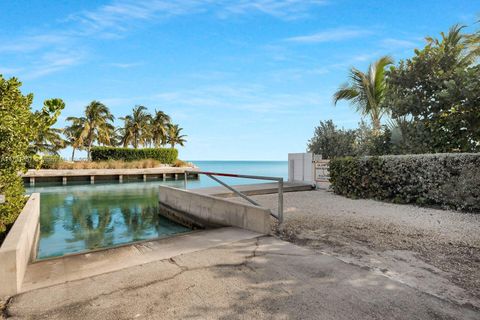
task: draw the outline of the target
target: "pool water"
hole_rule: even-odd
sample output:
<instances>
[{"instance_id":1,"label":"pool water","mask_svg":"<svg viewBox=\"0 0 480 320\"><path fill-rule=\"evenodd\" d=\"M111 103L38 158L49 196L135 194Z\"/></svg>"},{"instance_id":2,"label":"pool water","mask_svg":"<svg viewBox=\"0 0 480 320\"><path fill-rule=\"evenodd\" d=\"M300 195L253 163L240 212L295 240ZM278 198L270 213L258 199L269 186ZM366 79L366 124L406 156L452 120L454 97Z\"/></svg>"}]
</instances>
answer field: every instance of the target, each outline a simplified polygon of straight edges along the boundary
<instances>
[{"instance_id":1,"label":"pool water","mask_svg":"<svg viewBox=\"0 0 480 320\"><path fill-rule=\"evenodd\" d=\"M91 185L76 185L60 187L40 187L30 191L41 192L40 211L40 232L37 259L42 259L61 256L68 254L82 252L124 244L137 241L165 237L190 231L190 229L163 217L158 212L158 183L107 184Z\"/></svg>"},{"instance_id":2,"label":"pool water","mask_svg":"<svg viewBox=\"0 0 480 320\"><path fill-rule=\"evenodd\" d=\"M183 181L159 181L120 183L114 181L92 185L88 184L70 183L64 187L57 184L38 184L34 187L27 189L27 193L39 192L41 196L40 205L40 232L37 259L44 259L119 245L144 240L166 237L181 233L189 232L189 229L159 215L158 210L158 185L166 185L183 188ZM203 171L210 171L282 177L286 178L288 165L286 161L194 161ZM199 180L188 180L188 189L217 186L219 184L202 175ZM222 180L230 184L240 184L266 182L256 180L229 178L222 177Z\"/></svg>"}]
</instances>

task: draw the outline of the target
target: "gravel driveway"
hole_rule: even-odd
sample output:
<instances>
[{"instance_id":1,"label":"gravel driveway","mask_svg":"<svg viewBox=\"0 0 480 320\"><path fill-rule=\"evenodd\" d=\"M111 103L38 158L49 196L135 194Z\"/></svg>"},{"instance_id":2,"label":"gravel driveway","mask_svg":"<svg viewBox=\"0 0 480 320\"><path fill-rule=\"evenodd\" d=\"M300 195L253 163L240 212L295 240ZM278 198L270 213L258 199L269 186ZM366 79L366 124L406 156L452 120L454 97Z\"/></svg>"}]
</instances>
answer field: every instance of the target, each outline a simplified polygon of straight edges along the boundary
<instances>
[{"instance_id":1,"label":"gravel driveway","mask_svg":"<svg viewBox=\"0 0 480 320\"><path fill-rule=\"evenodd\" d=\"M435 296L458 304L480 309L480 214L469 214L460 212L417 207L410 205L400 205L370 200L354 200L339 196L325 190L289 193L284 194L285 221L282 226L275 231L280 238L335 256L346 262L358 265ZM277 195L253 196L261 204L276 211Z\"/></svg>"}]
</instances>

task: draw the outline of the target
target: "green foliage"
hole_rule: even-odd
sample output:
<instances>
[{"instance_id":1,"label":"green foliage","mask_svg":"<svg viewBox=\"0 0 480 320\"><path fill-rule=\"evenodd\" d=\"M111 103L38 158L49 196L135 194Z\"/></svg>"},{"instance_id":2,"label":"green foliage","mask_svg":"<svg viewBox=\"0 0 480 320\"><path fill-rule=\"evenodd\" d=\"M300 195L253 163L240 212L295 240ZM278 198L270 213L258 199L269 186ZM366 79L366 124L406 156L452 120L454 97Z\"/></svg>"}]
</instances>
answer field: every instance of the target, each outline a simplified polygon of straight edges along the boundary
<instances>
[{"instance_id":1,"label":"green foliage","mask_svg":"<svg viewBox=\"0 0 480 320\"><path fill-rule=\"evenodd\" d=\"M93 161L120 160L126 161L130 161L146 159L154 159L159 161L165 164L173 164L178 156L178 151L173 148L148 148L136 149L126 148L104 147L92 147L91 154Z\"/></svg>"},{"instance_id":2,"label":"green foliage","mask_svg":"<svg viewBox=\"0 0 480 320\"><path fill-rule=\"evenodd\" d=\"M41 168L44 169L57 169L59 165L62 161L62 158L58 155L44 155L42 158Z\"/></svg>"},{"instance_id":3,"label":"green foliage","mask_svg":"<svg viewBox=\"0 0 480 320\"><path fill-rule=\"evenodd\" d=\"M324 159L331 159L337 157L375 155L380 155L389 154L392 150L390 139L390 132L386 129L382 132L376 132L363 121L359 123L359 129L340 129L334 124L332 120L321 121L319 126L315 128L314 137L308 141L308 151L317 154L321 154Z\"/></svg>"},{"instance_id":4,"label":"green foliage","mask_svg":"<svg viewBox=\"0 0 480 320\"><path fill-rule=\"evenodd\" d=\"M183 129L184 128L180 128L178 124L168 124L167 129L167 141L171 146L172 150L174 148L176 144L183 146L186 141L186 135L182 135L181 133Z\"/></svg>"},{"instance_id":5,"label":"green foliage","mask_svg":"<svg viewBox=\"0 0 480 320\"><path fill-rule=\"evenodd\" d=\"M32 141L30 143L30 153L33 154L43 153L52 154L56 154L61 149L65 147L66 143L62 137L63 129L54 128L50 127L55 124L60 113L65 107L65 103L59 98L46 100L44 103L44 107L39 111L33 112L33 117L37 130L34 134Z\"/></svg>"},{"instance_id":6,"label":"green foliage","mask_svg":"<svg viewBox=\"0 0 480 320\"><path fill-rule=\"evenodd\" d=\"M121 138L121 143L125 148L130 144L136 149L141 145L145 145L151 138L151 126L152 116L147 112L147 108L143 106L135 106L132 111L132 115L128 115L120 119L124 121L124 126L121 130L122 140Z\"/></svg>"},{"instance_id":7,"label":"green foliage","mask_svg":"<svg viewBox=\"0 0 480 320\"><path fill-rule=\"evenodd\" d=\"M354 68L350 69L350 82L342 85L334 95L334 101L335 105L339 100L350 100L358 112L365 116L369 116L372 122L373 130L378 132L381 126L380 121L383 115L387 110L383 104L386 89L385 72L385 68L394 62L389 56L385 56L372 63L366 73Z\"/></svg>"},{"instance_id":8,"label":"green foliage","mask_svg":"<svg viewBox=\"0 0 480 320\"><path fill-rule=\"evenodd\" d=\"M398 156L364 157L349 157L330 160L330 180L335 193L354 198L370 198L390 201L398 203L413 203L421 205L435 205L469 211L480 211L480 154L460 153L453 154L408 155Z\"/></svg>"},{"instance_id":9,"label":"green foliage","mask_svg":"<svg viewBox=\"0 0 480 320\"><path fill-rule=\"evenodd\" d=\"M354 145L356 139L354 130L339 129L333 122L331 119L326 121L320 121L320 125L315 128L314 137L308 141L308 150L316 154L321 154L324 159L329 159L344 156L352 156L355 154Z\"/></svg>"},{"instance_id":10,"label":"green foliage","mask_svg":"<svg viewBox=\"0 0 480 320\"><path fill-rule=\"evenodd\" d=\"M41 110L33 113L30 108L33 98L33 94L23 95L20 90L21 84L15 77L7 80L0 75L0 193L5 195L5 203L0 204L0 237L15 220L20 212L25 202L23 182L18 173L24 171L27 160L31 155L29 152L29 147L39 132L45 132L51 125L55 123L60 112L64 105L59 99L54 99L56 103L51 103L51 100L47 100ZM36 156L31 158L36 160Z\"/></svg>"},{"instance_id":11,"label":"green foliage","mask_svg":"<svg viewBox=\"0 0 480 320\"><path fill-rule=\"evenodd\" d=\"M72 122L72 125L66 129L72 147L76 148L85 147L89 159L91 159L91 149L95 141L99 143L99 144L110 145L115 135L115 129L113 122L115 117L111 114L109 108L102 103L97 101L92 101L85 109L83 117L68 117L66 120Z\"/></svg>"},{"instance_id":12,"label":"green foliage","mask_svg":"<svg viewBox=\"0 0 480 320\"><path fill-rule=\"evenodd\" d=\"M388 88L383 107L391 109L393 119L409 119L402 131L404 143L403 152L415 153L460 151L465 152L475 152L480 151L480 69L478 63L478 46L472 46L472 35L462 34L463 27L455 26L450 29L448 34L441 33L441 39L427 38L428 43L424 49L416 50L413 58L402 61L388 72Z\"/></svg>"},{"instance_id":13,"label":"green foliage","mask_svg":"<svg viewBox=\"0 0 480 320\"><path fill-rule=\"evenodd\" d=\"M4 194L6 199L5 203L0 205L0 234L4 233L9 226L13 223L21 210L25 202L23 184L22 179L18 176L18 172L25 170L25 161L30 140L32 133L30 127L32 120L32 115L30 111L30 106L33 99L33 95L23 95L20 90L21 82L14 78L7 80L0 75L0 194Z\"/></svg>"}]
</instances>

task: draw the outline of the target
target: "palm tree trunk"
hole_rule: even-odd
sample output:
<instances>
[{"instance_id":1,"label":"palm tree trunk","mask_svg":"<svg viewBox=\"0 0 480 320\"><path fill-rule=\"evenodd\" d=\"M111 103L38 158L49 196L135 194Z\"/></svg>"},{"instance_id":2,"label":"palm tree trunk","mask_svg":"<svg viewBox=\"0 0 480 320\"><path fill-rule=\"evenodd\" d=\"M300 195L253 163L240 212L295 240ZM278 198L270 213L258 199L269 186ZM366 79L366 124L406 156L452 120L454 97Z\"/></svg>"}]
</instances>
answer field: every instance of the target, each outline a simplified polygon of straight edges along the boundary
<instances>
[{"instance_id":1,"label":"palm tree trunk","mask_svg":"<svg viewBox=\"0 0 480 320\"><path fill-rule=\"evenodd\" d=\"M91 160L91 149L93 141L91 140L89 143L87 151L87 157L90 162Z\"/></svg>"},{"instance_id":2,"label":"palm tree trunk","mask_svg":"<svg viewBox=\"0 0 480 320\"><path fill-rule=\"evenodd\" d=\"M374 134L378 135L379 134L381 130L381 126L380 119L379 120L378 116L372 114L372 125Z\"/></svg>"},{"instance_id":3,"label":"palm tree trunk","mask_svg":"<svg viewBox=\"0 0 480 320\"><path fill-rule=\"evenodd\" d=\"M71 158L72 163L74 160L75 152L76 148L74 146L73 148Z\"/></svg>"}]
</instances>

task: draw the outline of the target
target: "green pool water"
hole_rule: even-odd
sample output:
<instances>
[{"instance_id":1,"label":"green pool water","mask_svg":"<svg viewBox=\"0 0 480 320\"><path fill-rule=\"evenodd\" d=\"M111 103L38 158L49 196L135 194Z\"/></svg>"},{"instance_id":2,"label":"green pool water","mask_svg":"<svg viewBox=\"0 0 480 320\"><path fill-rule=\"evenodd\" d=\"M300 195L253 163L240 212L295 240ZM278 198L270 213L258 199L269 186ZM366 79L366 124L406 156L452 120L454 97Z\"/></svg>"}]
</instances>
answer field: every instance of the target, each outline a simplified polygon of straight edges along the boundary
<instances>
[{"instance_id":1,"label":"green pool water","mask_svg":"<svg viewBox=\"0 0 480 320\"><path fill-rule=\"evenodd\" d=\"M191 230L159 215L158 210L158 185L166 183L153 182L149 183L106 184L88 185L54 186L30 188L28 192L41 192L40 234L38 248L37 259L42 259L61 256L68 254L88 251L101 248L106 248L136 241L165 237L190 231ZM179 182L172 182L169 184L175 186Z\"/></svg>"}]
</instances>

